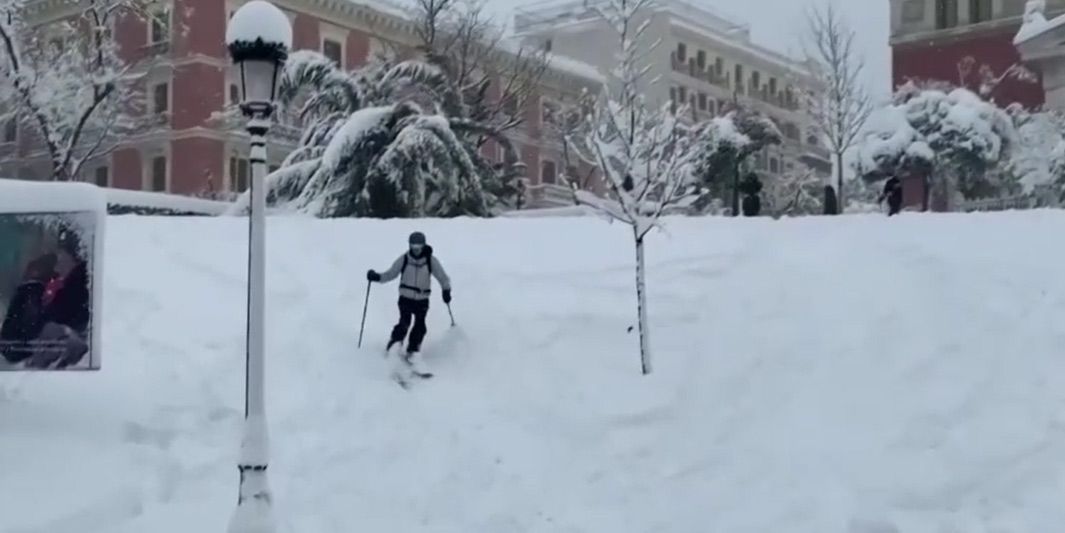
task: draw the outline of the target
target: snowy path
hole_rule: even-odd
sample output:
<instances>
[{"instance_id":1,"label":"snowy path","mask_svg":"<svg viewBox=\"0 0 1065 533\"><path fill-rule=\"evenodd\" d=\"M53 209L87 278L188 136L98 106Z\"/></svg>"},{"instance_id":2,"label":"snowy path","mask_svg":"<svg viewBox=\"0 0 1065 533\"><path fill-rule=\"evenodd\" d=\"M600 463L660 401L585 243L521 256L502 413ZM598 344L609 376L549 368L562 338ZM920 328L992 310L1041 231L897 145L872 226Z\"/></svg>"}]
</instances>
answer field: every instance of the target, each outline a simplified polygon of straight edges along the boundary
<instances>
[{"instance_id":1,"label":"snowy path","mask_svg":"<svg viewBox=\"0 0 1065 533\"><path fill-rule=\"evenodd\" d=\"M835 218L785 221L677 219L649 241L649 299L656 374L640 377L634 323L632 253L624 228L592 219L402 222L269 220L268 399L273 445L271 478L286 531L514 532L987 533L1052 531L1065 521L1065 487L1058 481L1065 472L1065 280L1058 272L1062 257L1054 240L1065 214L1036 212L1022 214ZM222 530L235 502L235 454L242 402L244 220L232 219L147 219L111 218L103 372L87 375L0 375L0 533L159 533ZM406 393L389 381L380 350L395 317L395 285L373 287L363 349L355 349L367 269L388 266L414 227L425 230L455 284L455 329L434 293L425 358L439 376Z\"/></svg>"}]
</instances>

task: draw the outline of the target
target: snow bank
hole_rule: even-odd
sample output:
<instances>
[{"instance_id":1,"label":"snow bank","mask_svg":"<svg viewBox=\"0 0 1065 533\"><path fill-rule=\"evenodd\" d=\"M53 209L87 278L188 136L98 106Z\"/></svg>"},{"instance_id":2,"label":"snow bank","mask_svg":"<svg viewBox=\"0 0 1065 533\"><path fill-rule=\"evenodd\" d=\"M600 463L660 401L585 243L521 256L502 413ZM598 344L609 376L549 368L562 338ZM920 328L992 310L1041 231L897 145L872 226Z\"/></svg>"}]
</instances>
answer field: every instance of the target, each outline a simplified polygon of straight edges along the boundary
<instances>
[{"instance_id":1,"label":"snow bank","mask_svg":"<svg viewBox=\"0 0 1065 533\"><path fill-rule=\"evenodd\" d=\"M162 193L121 189L104 189L107 203L111 206L117 206L133 208L146 208L158 210L165 210L184 214L223 215L233 204L229 202L220 201Z\"/></svg>"},{"instance_id":2,"label":"snow bank","mask_svg":"<svg viewBox=\"0 0 1065 533\"><path fill-rule=\"evenodd\" d=\"M818 217L785 221L678 217L648 239L648 290L657 373L640 377L634 322L631 228L590 218L403 221L272 219L268 223L268 398L273 454L269 472L283 532L713 532L834 533L1053 532L1065 521L1065 359L1065 283L1054 229L1065 224L1060 210L991 214ZM107 364L98 375L0 375L0 470L4 533L180 533L221 530L235 505L242 394L247 221L230 218L116 217L109 221L105 340ZM372 287L363 350L355 349L368 268L383 269L404 249L409 231L424 230L454 282L454 330L436 291L429 314L426 360L438 376L407 393L388 381L380 351L395 317L396 284Z\"/></svg>"}]
</instances>

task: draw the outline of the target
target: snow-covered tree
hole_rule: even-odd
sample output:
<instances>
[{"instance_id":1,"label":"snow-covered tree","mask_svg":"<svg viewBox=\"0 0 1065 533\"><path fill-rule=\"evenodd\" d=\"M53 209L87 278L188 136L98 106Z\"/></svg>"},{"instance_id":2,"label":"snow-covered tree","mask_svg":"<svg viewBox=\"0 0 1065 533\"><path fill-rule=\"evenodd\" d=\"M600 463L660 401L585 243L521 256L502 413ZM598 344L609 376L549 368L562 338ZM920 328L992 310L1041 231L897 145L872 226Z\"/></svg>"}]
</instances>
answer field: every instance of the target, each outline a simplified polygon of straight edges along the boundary
<instances>
[{"instance_id":1,"label":"snow-covered tree","mask_svg":"<svg viewBox=\"0 0 1065 533\"><path fill-rule=\"evenodd\" d=\"M865 179L877 180L893 175L913 173L925 176L924 209L928 209L930 196L933 190L942 195L958 193L965 198L987 197L1006 192L1011 185L1008 175L1002 167L1016 143L1016 132L1010 116L1002 109L964 88L947 89L939 86L929 89L909 82L895 93L892 103L876 111L869 123L869 132L859 143L858 171Z\"/></svg>"},{"instance_id":2,"label":"snow-covered tree","mask_svg":"<svg viewBox=\"0 0 1065 533\"><path fill-rule=\"evenodd\" d=\"M804 165L799 165L796 169L786 172L771 179L767 180L763 189L763 195L768 213L777 218L784 216L813 215L821 212L823 195L822 188L824 184L823 179L812 169Z\"/></svg>"},{"instance_id":3,"label":"snow-covered tree","mask_svg":"<svg viewBox=\"0 0 1065 533\"><path fill-rule=\"evenodd\" d=\"M861 79L865 57L854 47L855 31L848 26L832 3L828 2L823 8L812 10L808 17L809 49L807 53L816 66L815 71L818 83L805 93L807 107L817 131L825 140L835 159L836 177L836 195L840 213L844 210L847 201L844 192L844 155L852 148L872 109L871 102Z\"/></svg>"},{"instance_id":4,"label":"snow-covered tree","mask_svg":"<svg viewBox=\"0 0 1065 533\"><path fill-rule=\"evenodd\" d=\"M1065 197L1065 114L1055 110L1036 112L1029 112L1019 105L1015 105L1008 108L1017 131L1017 139L1008 164L1008 172L1015 178L1022 193L1033 194L1048 192L1060 199Z\"/></svg>"},{"instance_id":5,"label":"snow-covered tree","mask_svg":"<svg viewBox=\"0 0 1065 533\"><path fill-rule=\"evenodd\" d=\"M281 168L268 176L268 201L321 217L488 216L495 201L490 189L496 171L480 155L475 145L460 137L464 134L496 135L495 129L464 117L449 117L443 110L447 102L462 102L446 75L437 68L417 60L399 62L377 61L353 73L340 70L327 58L314 51L297 51L289 57L278 88L281 107L296 105L305 129L297 149L288 155ZM497 139L514 155L511 144L500 134ZM238 202L236 209L245 209L247 193Z\"/></svg>"},{"instance_id":6,"label":"snow-covered tree","mask_svg":"<svg viewBox=\"0 0 1065 533\"><path fill-rule=\"evenodd\" d=\"M289 56L278 92L283 111L297 115L305 129L298 147L268 179L269 201L322 217L370 216L374 217L487 216L518 198L521 169L518 154L505 132L520 123L520 116L501 100L527 98L539 75L536 61L520 51L502 50L477 10L454 12L459 4L453 0L419 0L414 19L421 42L419 58L399 61L393 57L377 57L355 72L344 71L317 52L299 51ZM504 153L504 163L496 164L482 156L480 148L488 139L500 145ZM245 196L235 205L237 210L245 209Z\"/></svg>"},{"instance_id":7,"label":"snow-covered tree","mask_svg":"<svg viewBox=\"0 0 1065 533\"><path fill-rule=\"evenodd\" d=\"M738 216L740 199L740 178L749 159L769 146L778 145L782 142L781 132L772 120L755 110L736 105L732 110L697 125L693 134L694 157L690 168L694 172L693 180L701 186L700 196L694 203L696 209L703 210L717 199L724 199L731 194L732 216Z\"/></svg>"},{"instance_id":8,"label":"snow-covered tree","mask_svg":"<svg viewBox=\"0 0 1065 533\"><path fill-rule=\"evenodd\" d=\"M524 120L524 109L530 98L537 94L539 83L547 67L547 61L544 51L530 50L504 38L504 30L484 14L483 5L473 0L415 0L413 14L415 30L425 61L443 71L462 97L461 108L446 109L448 116L465 116L473 120L492 125L497 131L506 132L521 125Z\"/></svg>"},{"instance_id":9,"label":"snow-covered tree","mask_svg":"<svg viewBox=\"0 0 1065 533\"><path fill-rule=\"evenodd\" d=\"M637 305L642 370L645 375L652 371L646 303L644 239L669 207L684 201L692 192L689 181L692 153L689 133L669 105L653 109L643 98L647 84L656 81L648 78L650 68L647 56L657 44L647 42L646 30L649 26L653 0L608 0L590 6L612 32L617 44L616 66L609 76L609 88L591 112L586 132L571 138L572 145L585 153L587 158L595 160L611 193L612 199L600 199L585 191L575 190L576 199L630 226L635 244Z\"/></svg>"},{"instance_id":10,"label":"snow-covered tree","mask_svg":"<svg viewBox=\"0 0 1065 533\"><path fill-rule=\"evenodd\" d=\"M130 103L135 101L137 76L132 74L134 66L121 61L111 27L117 18L127 16L146 17L147 0L88 0L71 5L74 10L69 17L57 21L45 22L27 19L30 0L0 0L0 84L9 115L35 134L50 158L52 180L75 180L85 162L105 155L112 147L110 142L122 127L127 126L129 115L138 110Z\"/></svg>"}]
</instances>

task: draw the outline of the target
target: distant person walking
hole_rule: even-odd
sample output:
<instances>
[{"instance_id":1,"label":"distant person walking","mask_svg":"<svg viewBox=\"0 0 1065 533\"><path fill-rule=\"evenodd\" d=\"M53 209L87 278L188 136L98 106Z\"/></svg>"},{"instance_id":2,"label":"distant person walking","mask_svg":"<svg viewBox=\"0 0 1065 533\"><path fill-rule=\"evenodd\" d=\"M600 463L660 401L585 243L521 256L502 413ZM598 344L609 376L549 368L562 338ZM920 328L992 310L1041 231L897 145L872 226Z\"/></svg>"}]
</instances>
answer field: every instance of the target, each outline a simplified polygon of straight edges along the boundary
<instances>
[{"instance_id":1,"label":"distant person walking","mask_svg":"<svg viewBox=\"0 0 1065 533\"><path fill-rule=\"evenodd\" d=\"M901 181L895 176L893 176L885 182L884 188L878 199L878 204L882 204L885 199L887 200L889 209L888 216L896 215L901 211L902 203L902 190Z\"/></svg>"}]
</instances>

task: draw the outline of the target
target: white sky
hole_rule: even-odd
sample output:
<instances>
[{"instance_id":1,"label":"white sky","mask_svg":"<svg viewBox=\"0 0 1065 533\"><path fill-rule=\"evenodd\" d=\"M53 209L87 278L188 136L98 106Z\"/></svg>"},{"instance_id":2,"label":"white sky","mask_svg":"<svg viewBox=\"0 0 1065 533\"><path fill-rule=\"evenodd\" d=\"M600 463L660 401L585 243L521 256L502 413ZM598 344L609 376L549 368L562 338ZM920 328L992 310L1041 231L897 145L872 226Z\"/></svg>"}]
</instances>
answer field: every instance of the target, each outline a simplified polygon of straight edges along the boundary
<instances>
[{"instance_id":1,"label":"white sky","mask_svg":"<svg viewBox=\"0 0 1065 533\"><path fill-rule=\"evenodd\" d=\"M889 30L889 0L688 0L693 3L713 7L751 25L752 39L757 43L784 52L792 51L796 56L805 27L804 10L832 1L842 11L857 34L857 44L865 56L865 78L869 88L875 98L885 98L890 92L890 53L888 45ZM509 24L513 7L529 4L529 0L485 0L487 9L497 21Z\"/></svg>"}]
</instances>

